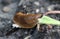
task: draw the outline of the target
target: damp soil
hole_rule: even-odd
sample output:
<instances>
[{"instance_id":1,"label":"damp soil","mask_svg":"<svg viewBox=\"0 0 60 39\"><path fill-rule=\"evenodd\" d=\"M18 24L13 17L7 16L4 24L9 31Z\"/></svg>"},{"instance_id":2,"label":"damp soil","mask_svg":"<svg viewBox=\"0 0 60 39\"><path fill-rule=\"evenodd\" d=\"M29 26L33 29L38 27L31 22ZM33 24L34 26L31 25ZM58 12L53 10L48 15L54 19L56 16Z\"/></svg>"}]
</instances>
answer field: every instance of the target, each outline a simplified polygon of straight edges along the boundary
<instances>
[{"instance_id":1,"label":"damp soil","mask_svg":"<svg viewBox=\"0 0 60 39\"><path fill-rule=\"evenodd\" d=\"M48 11L47 8L48 6L50 6L50 5L55 5L56 4L58 5L57 2L53 2L52 3L46 0L43 1L41 0L42 1L38 0L37 2L40 2L36 4L33 3L36 2L36 0L31 0L29 1L27 0L25 1L23 0L21 1L19 0L19 1L16 1L16 0L11 1L11 0L8 2L8 0L2 2L2 0L0 0L0 39L60 39L60 27L56 25L51 25L54 28L50 29L49 30L46 28L47 25L45 25L43 24L43 25L41 25L41 29L42 31L39 31L37 29L36 26L34 28L31 28L31 29L23 29L23 28L13 28L12 25L13 24L12 18L13 19L15 13L20 11L20 12L24 12L24 13L44 13ZM49 14L48 16L50 16L50 17L60 21L60 14ZM3 7L7 6L11 8L11 10L9 12L4 12L2 11ZM36 12L36 9L39 9L39 12ZM37 6L37 4L41 4ZM26 8L25 6L27 6ZM7 3L8 2L8 3Z\"/></svg>"}]
</instances>

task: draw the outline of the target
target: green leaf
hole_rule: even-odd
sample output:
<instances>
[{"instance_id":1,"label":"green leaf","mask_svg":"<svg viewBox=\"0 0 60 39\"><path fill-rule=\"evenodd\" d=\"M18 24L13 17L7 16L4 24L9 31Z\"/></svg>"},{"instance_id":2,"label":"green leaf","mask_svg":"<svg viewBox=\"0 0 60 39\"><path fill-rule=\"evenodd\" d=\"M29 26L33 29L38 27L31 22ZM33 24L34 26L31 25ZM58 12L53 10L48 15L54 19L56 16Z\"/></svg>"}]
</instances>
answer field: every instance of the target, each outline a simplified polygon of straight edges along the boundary
<instances>
[{"instance_id":1,"label":"green leaf","mask_svg":"<svg viewBox=\"0 0 60 39\"><path fill-rule=\"evenodd\" d=\"M60 25L60 21L54 19L48 16L43 16L43 17L38 19L38 23L43 24L49 24L56 25Z\"/></svg>"}]
</instances>

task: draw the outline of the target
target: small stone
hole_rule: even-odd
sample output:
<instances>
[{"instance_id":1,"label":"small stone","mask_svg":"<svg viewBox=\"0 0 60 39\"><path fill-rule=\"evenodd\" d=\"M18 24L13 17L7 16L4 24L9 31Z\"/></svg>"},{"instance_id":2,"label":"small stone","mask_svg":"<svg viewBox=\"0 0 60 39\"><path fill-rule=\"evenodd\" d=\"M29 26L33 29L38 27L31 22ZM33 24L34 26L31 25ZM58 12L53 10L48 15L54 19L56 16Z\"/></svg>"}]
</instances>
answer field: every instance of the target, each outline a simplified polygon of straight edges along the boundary
<instances>
[{"instance_id":1,"label":"small stone","mask_svg":"<svg viewBox=\"0 0 60 39\"><path fill-rule=\"evenodd\" d=\"M25 8L26 8L26 5L22 6Z\"/></svg>"},{"instance_id":2,"label":"small stone","mask_svg":"<svg viewBox=\"0 0 60 39\"><path fill-rule=\"evenodd\" d=\"M27 30L26 32L25 30L25 34L28 34Z\"/></svg>"},{"instance_id":3,"label":"small stone","mask_svg":"<svg viewBox=\"0 0 60 39\"><path fill-rule=\"evenodd\" d=\"M39 11L39 9L36 9L36 13L40 12Z\"/></svg>"},{"instance_id":4,"label":"small stone","mask_svg":"<svg viewBox=\"0 0 60 39\"><path fill-rule=\"evenodd\" d=\"M47 7L48 12L49 11L52 11L54 6L55 5L51 5Z\"/></svg>"},{"instance_id":5,"label":"small stone","mask_svg":"<svg viewBox=\"0 0 60 39\"><path fill-rule=\"evenodd\" d=\"M7 22L10 23L11 23L11 21Z\"/></svg>"},{"instance_id":6,"label":"small stone","mask_svg":"<svg viewBox=\"0 0 60 39\"><path fill-rule=\"evenodd\" d=\"M27 36L23 39L28 39L32 36L30 34L29 36Z\"/></svg>"},{"instance_id":7,"label":"small stone","mask_svg":"<svg viewBox=\"0 0 60 39\"><path fill-rule=\"evenodd\" d=\"M7 7L3 7L3 12L8 12L12 9L11 8L6 6Z\"/></svg>"},{"instance_id":8,"label":"small stone","mask_svg":"<svg viewBox=\"0 0 60 39\"><path fill-rule=\"evenodd\" d=\"M52 10L49 6L48 11L52 11Z\"/></svg>"},{"instance_id":9,"label":"small stone","mask_svg":"<svg viewBox=\"0 0 60 39\"><path fill-rule=\"evenodd\" d=\"M16 27L16 28L20 28L20 26L16 24L12 24L13 28Z\"/></svg>"},{"instance_id":10,"label":"small stone","mask_svg":"<svg viewBox=\"0 0 60 39\"><path fill-rule=\"evenodd\" d=\"M45 7L41 7L40 9L41 13L45 13L46 9L45 11Z\"/></svg>"},{"instance_id":11,"label":"small stone","mask_svg":"<svg viewBox=\"0 0 60 39\"><path fill-rule=\"evenodd\" d=\"M40 3L36 1L33 3L38 6L40 5Z\"/></svg>"}]
</instances>

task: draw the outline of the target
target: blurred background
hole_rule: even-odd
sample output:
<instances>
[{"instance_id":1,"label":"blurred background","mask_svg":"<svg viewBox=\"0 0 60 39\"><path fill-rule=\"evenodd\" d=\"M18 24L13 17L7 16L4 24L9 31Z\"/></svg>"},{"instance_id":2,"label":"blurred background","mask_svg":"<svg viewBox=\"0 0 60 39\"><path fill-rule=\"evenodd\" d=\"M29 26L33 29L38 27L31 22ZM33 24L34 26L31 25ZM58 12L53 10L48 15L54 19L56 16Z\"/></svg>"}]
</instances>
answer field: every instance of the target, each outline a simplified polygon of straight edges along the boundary
<instances>
[{"instance_id":1,"label":"blurred background","mask_svg":"<svg viewBox=\"0 0 60 39\"><path fill-rule=\"evenodd\" d=\"M12 26L13 22L12 21L15 14L15 13L19 12L30 13L34 13L32 14L37 13L43 13L54 10L60 10L60 0L0 0L0 39L60 39L60 27L55 25L51 25L52 27L52 29L48 29L47 30L46 25L41 25L42 31L38 31L36 28L36 27L29 29L21 29L23 28L19 29L16 29L16 31L12 33L8 36L6 36L6 33L12 29ZM49 14L51 15L47 15L55 19L60 20L60 14L54 14L56 15L53 14Z\"/></svg>"}]
</instances>

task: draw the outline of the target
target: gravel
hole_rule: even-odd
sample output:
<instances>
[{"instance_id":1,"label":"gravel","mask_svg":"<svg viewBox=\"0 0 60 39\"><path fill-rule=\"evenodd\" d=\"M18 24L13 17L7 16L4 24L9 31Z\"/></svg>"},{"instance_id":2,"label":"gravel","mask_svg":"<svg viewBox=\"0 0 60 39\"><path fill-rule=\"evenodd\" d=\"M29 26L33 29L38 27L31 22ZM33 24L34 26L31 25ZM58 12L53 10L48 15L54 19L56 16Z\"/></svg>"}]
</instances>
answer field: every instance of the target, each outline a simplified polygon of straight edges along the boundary
<instances>
[{"instance_id":1,"label":"gravel","mask_svg":"<svg viewBox=\"0 0 60 39\"><path fill-rule=\"evenodd\" d=\"M49 30L46 28L46 25L41 25L41 29L42 31L39 31L36 29L36 27L30 29L22 29L22 28L19 29L19 28L14 28L14 30L12 30L13 29L12 24L14 24L12 21L15 13L20 11L20 12L25 12L25 13L44 13L48 11L47 7L49 7L50 10L50 7L49 6L51 6L51 5L59 5L59 2L56 2L51 0L51 3L50 0L0 0L0 39L60 39L60 27L57 26L57 25L52 25L53 27L52 29L49 29ZM52 18L56 19L56 20L60 20L60 14L55 14L53 15L53 14L47 15L50 16ZM6 8L4 9L4 7L8 7L8 9L6 13ZM11 31L9 35L6 35L6 33L8 33L9 31ZM12 31L11 30L12 30ZM14 31L14 32L13 31Z\"/></svg>"}]
</instances>

